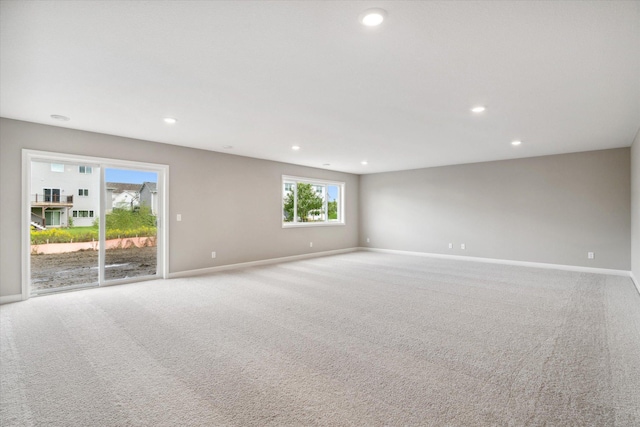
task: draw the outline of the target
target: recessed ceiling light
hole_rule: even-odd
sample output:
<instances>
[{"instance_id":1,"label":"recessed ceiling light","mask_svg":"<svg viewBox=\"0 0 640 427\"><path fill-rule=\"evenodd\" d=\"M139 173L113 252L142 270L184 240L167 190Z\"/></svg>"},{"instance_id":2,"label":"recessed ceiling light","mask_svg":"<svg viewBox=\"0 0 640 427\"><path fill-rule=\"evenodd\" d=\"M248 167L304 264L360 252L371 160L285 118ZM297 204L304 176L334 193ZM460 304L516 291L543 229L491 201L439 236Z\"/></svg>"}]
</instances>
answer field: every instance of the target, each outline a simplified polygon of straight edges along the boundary
<instances>
[{"instance_id":1,"label":"recessed ceiling light","mask_svg":"<svg viewBox=\"0 0 640 427\"><path fill-rule=\"evenodd\" d=\"M61 115L54 114L50 116L52 119L60 121L69 121L70 119L69 117Z\"/></svg>"},{"instance_id":2,"label":"recessed ceiling light","mask_svg":"<svg viewBox=\"0 0 640 427\"><path fill-rule=\"evenodd\" d=\"M221 148L226 149L231 149L234 147L230 145L225 145Z\"/></svg>"},{"instance_id":3,"label":"recessed ceiling light","mask_svg":"<svg viewBox=\"0 0 640 427\"><path fill-rule=\"evenodd\" d=\"M294 145L290 148L295 151L296 151L300 150L300 146Z\"/></svg>"},{"instance_id":4,"label":"recessed ceiling light","mask_svg":"<svg viewBox=\"0 0 640 427\"><path fill-rule=\"evenodd\" d=\"M475 113L480 113L485 111L486 109L486 107L484 106L476 106L472 108L471 111Z\"/></svg>"},{"instance_id":5,"label":"recessed ceiling light","mask_svg":"<svg viewBox=\"0 0 640 427\"><path fill-rule=\"evenodd\" d=\"M515 140L510 143L515 146L521 145L522 141L519 140Z\"/></svg>"},{"instance_id":6,"label":"recessed ceiling light","mask_svg":"<svg viewBox=\"0 0 640 427\"><path fill-rule=\"evenodd\" d=\"M366 165L369 163L365 160L361 162L362 165Z\"/></svg>"},{"instance_id":7,"label":"recessed ceiling light","mask_svg":"<svg viewBox=\"0 0 640 427\"><path fill-rule=\"evenodd\" d=\"M177 119L169 117L165 117L164 120L165 123L170 124L175 124L177 121Z\"/></svg>"},{"instance_id":8,"label":"recessed ceiling light","mask_svg":"<svg viewBox=\"0 0 640 427\"><path fill-rule=\"evenodd\" d=\"M369 9L364 12L360 15L360 21L363 25L372 27L373 26L377 26L381 24L387 16L387 12L385 10L377 8Z\"/></svg>"}]
</instances>

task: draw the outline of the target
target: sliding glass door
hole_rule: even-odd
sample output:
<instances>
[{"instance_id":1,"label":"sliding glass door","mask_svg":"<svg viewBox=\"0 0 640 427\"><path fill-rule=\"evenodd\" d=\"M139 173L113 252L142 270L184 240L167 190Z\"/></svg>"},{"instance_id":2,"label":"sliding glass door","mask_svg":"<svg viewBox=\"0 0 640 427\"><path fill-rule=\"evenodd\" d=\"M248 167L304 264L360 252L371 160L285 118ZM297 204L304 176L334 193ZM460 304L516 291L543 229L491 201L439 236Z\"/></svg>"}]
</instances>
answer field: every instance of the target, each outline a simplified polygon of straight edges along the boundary
<instances>
[{"instance_id":1,"label":"sliding glass door","mask_svg":"<svg viewBox=\"0 0 640 427\"><path fill-rule=\"evenodd\" d=\"M105 219L105 277L106 281L143 276L152 276L157 274L157 227L158 201L157 192L158 174L154 172L130 169L106 168L105 173L106 200Z\"/></svg>"},{"instance_id":2,"label":"sliding glass door","mask_svg":"<svg viewBox=\"0 0 640 427\"><path fill-rule=\"evenodd\" d=\"M24 260L23 299L32 295L167 276L166 230L163 219L166 211L166 181L169 167L160 165L23 150L23 200Z\"/></svg>"}]
</instances>

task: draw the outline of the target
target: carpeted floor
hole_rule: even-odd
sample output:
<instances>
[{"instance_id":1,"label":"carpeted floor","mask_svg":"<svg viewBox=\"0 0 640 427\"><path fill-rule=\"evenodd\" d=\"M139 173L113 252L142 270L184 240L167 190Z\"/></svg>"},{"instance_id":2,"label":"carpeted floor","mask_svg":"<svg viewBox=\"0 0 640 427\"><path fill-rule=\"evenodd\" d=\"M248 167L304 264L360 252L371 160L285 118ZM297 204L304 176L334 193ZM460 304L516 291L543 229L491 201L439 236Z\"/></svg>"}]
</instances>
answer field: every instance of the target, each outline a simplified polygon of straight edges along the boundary
<instances>
[{"instance_id":1,"label":"carpeted floor","mask_svg":"<svg viewBox=\"0 0 640 427\"><path fill-rule=\"evenodd\" d=\"M0 307L1 351L0 425L5 426L183 426L353 425L364 426L640 426L640 297L629 278L365 252L349 254L220 273L208 276L125 285L36 298Z\"/></svg>"}]
</instances>

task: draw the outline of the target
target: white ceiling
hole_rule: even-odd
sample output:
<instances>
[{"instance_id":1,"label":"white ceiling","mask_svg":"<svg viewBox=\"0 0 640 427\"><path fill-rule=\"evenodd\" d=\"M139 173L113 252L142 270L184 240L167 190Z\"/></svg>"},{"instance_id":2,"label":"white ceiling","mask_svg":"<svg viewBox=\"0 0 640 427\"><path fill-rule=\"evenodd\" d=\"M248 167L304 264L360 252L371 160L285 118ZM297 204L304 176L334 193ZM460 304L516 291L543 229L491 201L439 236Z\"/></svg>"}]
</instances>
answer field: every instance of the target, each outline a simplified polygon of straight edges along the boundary
<instances>
[{"instance_id":1,"label":"white ceiling","mask_svg":"<svg viewBox=\"0 0 640 427\"><path fill-rule=\"evenodd\" d=\"M0 19L0 115L4 117L305 165L361 174L376 172L630 146L640 125L640 1L505 2L303 1L150 1L2 1ZM389 17L379 28L361 26L357 16L372 6L386 9ZM475 116L469 109L476 104L487 105L487 112ZM67 123L50 119L52 113L71 117ZM167 126L162 119L167 116L176 117L179 123ZM519 148L509 144L514 139L523 139ZM298 152L291 151L292 144L302 146Z\"/></svg>"}]
</instances>

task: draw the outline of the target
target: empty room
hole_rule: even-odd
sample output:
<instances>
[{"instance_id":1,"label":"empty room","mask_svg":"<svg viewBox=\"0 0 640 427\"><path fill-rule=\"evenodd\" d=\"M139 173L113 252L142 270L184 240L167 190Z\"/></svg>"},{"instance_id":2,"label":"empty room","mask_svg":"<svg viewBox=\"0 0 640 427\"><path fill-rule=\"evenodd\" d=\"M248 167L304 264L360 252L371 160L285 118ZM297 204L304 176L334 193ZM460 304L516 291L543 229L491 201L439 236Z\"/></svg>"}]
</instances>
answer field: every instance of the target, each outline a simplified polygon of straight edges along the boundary
<instances>
[{"instance_id":1,"label":"empty room","mask_svg":"<svg viewBox=\"0 0 640 427\"><path fill-rule=\"evenodd\" d=\"M38 1L0 0L0 426L640 426L640 1Z\"/></svg>"}]
</instances>

